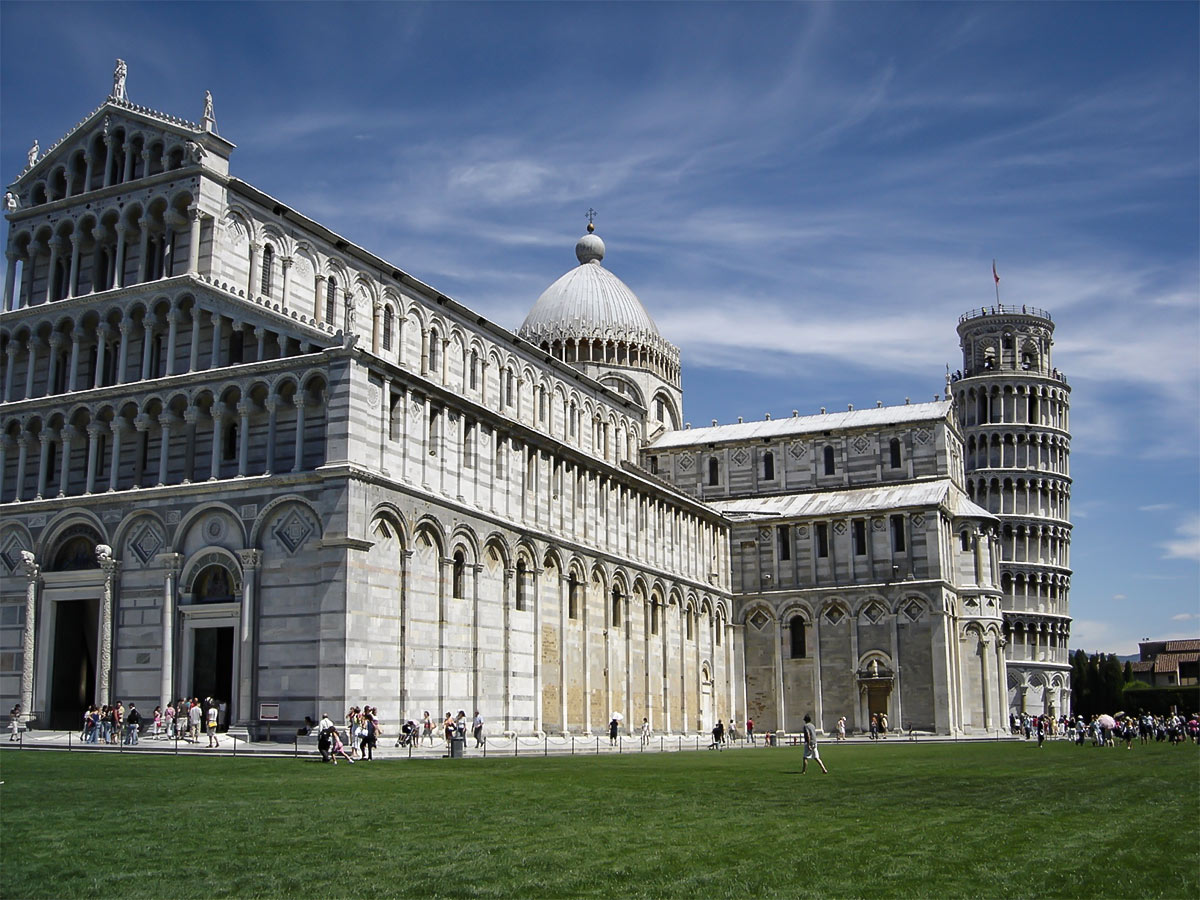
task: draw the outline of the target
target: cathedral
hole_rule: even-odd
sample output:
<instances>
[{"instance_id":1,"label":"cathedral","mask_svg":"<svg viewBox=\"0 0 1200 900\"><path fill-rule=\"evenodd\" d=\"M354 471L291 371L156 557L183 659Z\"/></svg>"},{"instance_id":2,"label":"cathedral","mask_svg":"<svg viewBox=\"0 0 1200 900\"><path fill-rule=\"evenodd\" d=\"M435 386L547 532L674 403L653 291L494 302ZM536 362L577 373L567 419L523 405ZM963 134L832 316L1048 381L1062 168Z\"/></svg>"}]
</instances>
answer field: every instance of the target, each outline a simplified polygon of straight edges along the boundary
<instances>
[{"instance_id":1,"label":"cathedral","mask_svg":"<svg viewBox=\"0 0 1200 900\"><path fill-rule=\"evenodd\" d=\"M364 702L378 707L383 722L478 708L497 733L591 734L617 714L633 730L646 718L656 732L705 732L719 719L794 733L808 714L827 733L843 715L852 731L885 713L893 728L957 735L997 733L1013 711L1069 711L1069 385L1050 362L1054 324L1046 311L1000 305L969 310L957 323L964 363L935 401L692 428L684 422L680 356L633 291L605 265L605 245L591 225L574 247L577 263L542 292L515 333L237 178L229 167L235 145L219 133L209 95L198 124L130 102L120 60L109 97L43 154L36 144L5 198L9 226L0 338L0 697L40 728L76 729L87 705L134 701L145 710L182 695L221 699L231 731L253 736Z\"/></svg>"}]
</instances>

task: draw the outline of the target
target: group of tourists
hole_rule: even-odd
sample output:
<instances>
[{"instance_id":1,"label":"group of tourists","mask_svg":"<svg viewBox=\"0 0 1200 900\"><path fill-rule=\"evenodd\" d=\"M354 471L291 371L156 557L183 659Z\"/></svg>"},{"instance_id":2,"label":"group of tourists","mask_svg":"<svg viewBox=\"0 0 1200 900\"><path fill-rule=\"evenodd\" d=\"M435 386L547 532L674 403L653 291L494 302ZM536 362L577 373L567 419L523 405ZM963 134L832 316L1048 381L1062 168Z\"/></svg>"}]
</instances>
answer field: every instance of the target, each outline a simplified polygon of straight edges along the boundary
<instances>
[{"instance_id":1,"label":"group of tourists","mask_svg":"<svg viewBox=\"0 0 1200 900\"><path fill-rule=\"evenodd\" d=\"M1200 745L1200 713L1188 717L1178 714L1158 716L1147 713L1128 715L1122 712L1116 715L1098 714L1090 717L1062 715L1058 717L1046 715L1010 714L1010 732L1029 740L1036 739L1040 747L1047 738L1066 740L1080 746L1090 742L1094 747L1114 747L1123 740L1126 749L1131 749L1135 741L1145 744L1155 742L1178 744L1190 740Z\"/></svg>"},{"instance_id":2,"label":"group of tourists","mask_svg":"<svg viewBox=\"0 0 1200 900\"><path fill-rule=\"evenodd\" d=\"M131 703L127 711L121 700L114 705L91 705L84 711L80 740L86 743L95 743L133 745L137 744L142 721L142 717L135 704Z\"/></svg>"},{"instance_id":3,"label":"group of tourists","mask_svg":"<svg viewBox=\"0 0 1200 900\"><path fill-rule=\"evenodd\" d=\"M153 736L199 743L202 728L207 732L207 748L219 747L218 728L220 713L220 703L212 697L200 698L194 697L189 700L181 697L173 703L168 703L165 710L160 707L155 707L152 720Z\"/></svg>"}]
</instances>

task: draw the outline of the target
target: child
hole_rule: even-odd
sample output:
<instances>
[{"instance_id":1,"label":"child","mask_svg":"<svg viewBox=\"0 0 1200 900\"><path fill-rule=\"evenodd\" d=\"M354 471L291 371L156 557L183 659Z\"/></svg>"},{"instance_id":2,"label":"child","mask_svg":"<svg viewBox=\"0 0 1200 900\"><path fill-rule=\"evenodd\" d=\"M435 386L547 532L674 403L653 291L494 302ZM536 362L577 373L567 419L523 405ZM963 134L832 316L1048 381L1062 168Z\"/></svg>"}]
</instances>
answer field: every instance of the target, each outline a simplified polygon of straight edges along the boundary
<instances>
[{"instance_id":1,"label":"child","mask_svg":"<svg viewBox=\"0 0 1200 900\"><path fill-rule=\"evenodd\" d=\"M337 763L337 756L340 755L352 765L355 761L346 751L338 730L334 728L331 734L333 743L332 754L332 761L335 766Z\"/></svg>"}]
</instances>

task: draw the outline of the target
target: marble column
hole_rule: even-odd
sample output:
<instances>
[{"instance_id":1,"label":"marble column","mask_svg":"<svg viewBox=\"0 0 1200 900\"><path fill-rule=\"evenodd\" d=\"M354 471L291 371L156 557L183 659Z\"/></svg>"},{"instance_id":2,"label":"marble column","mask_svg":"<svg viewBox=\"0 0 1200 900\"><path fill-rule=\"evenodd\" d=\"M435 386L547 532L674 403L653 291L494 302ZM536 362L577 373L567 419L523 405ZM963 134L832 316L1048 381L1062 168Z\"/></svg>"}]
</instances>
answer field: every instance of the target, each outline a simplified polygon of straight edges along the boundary
<instances>
[{"instance_id":1,"label":"marble column","mask_svg":"<svg viewBox=\"0 0 1200 900\"><path fill-rule=\"evenodd\" d=\"M45 342L38 336L31 336L27 343L27 367L24 399L32 398L35 379L38 368L37 364L38 352L41 347L45 346Z\"/></svg>"},{"instance_id":2,"label":"marble column","mask_svg":"<svg viewBox=\"0 0 1200 900\"><path fill-rule=\"evenodd\" d=\"M210 476L208 480L212 481L219 480L222 451L221 441L224 421L226 417L224 410L214 406L211 412L213 427L211 445Z\"/></svg>"},{"instance_id":3,"label":"marble column","mask_svg":"<svg viewBox=\"0 0 1200 900\"><path fill-rule=\"evenodd\" d=\"M250 430L250 417L254 406L251 402L244 400L238 404L237 409L239 417L239 431L238 464L237 477L245 477L247 473Z\"/></svg>"},{"instance_id":4,"label":"marble column","mask_svg":"<svg viewBox=\"0 0 1200 900\"><path fill-rule=\"evenodd\" d=\"M60 462L59 483L57 497L66 497L69 485L70 468L74 441L79 431L71 425L64 425L60 431Z\"/></svg>"},{"instance_id":5,"label":"marble column","mask_svg":"<svg viewBox=\"0 0 1200 900\"><path fill-rule=\"evenodd\" d=\"M199 255L202 219L199 207L194 205L187 208L187 212L189 223L188 273L199 274Z\"/></svg>"},{"instance_id":6,"label":"marble column","mask_svg":"<svg viewBox=\"0 0 1200 900\"><path fill-rule=\"evenodd\" d=\"M78 294L78 284L81 254L84 236L78 233L72 233L70 240L72 246L71 259L67 284L65 293L67 298L72 298Z\"/></svg>"},{"instance_id":7,"label":"marble column","mask_svg":"<svg viewBox=\"0 0 1200 900\"><path fill-rule=\"evenodd\" d=\"M112 439L110 476L108 491L117 491L119 480L121 459L120 459L122 436L129 424L124 418L116 417L110 424Z\"/></svg>"},{"instance_id":8,"label":"marble column","mask_svg":"<svg viewBox=\"0 0 1200 900\"><path fill-rule=\"evenodd\" d=\"M138 221L140 233L139 256L137 278L138 282L145 282L152 272L148 265L150 229L150 218L141 216Z\"/></svg>"},{"instance_id":9,"label":"marble column","mask_svg":"<svg viewBox=\"0 0 1200 900\"><path fill-rule=\"evenodd\" d=\"M51 428L46 428L39 434L40 449L37 486L35 498L39 500L45 496L48 476L49 453L52 445L56 438L55 430Z\"/></svg>"},{"instance_id":10,"label":"marble column","mask_svg":"<svg viewBox=\"0 0 1200 900\"><path fill-rule=\"evenodd\" d=\"M112 286L115 290L124 287L126 258L127 238L130 227L124 223L118 223L116 227L117 239Z\"/></svg>"},{"instance_id":11,"label":"marble column","mask_svg":"<svg viewBox=\"0 0 1200 900\"><path fill-rule=\"evenodd\" d=\"M105 357L108 350L107 345L113 331L112 326L105 323L97 328L97 341L96 368L93 388L103 387L105 363Z\"/></svg>"},{"instance_id":12,"label":"marble column","mask_svg":"<svg viewBox=\"0 0 1200 900\"><path fill-rule=\"evenodd\" d=\"M161 486L167 483L170 455L170 441L172 427L179 422L179 417L173 413L168 411L161 414L158 419L160 426L160 452L157 485Z\"/></svg>"},{"instance_id":13,"label":"marble column","mask_svg":"<svg viewBox=\"0 0 1200 900\"><path fill-rule=\"evenodd\" d=\"M276 447L276 431L278 400L276 396L272 395L265 402L265 406L268 413L268 422L266 456L264 474L270 475L274 470Z\"/></svg>"},{"instance_id":14,"label":"marble column","mask_svg":"<svg viewBox=\"0 0 1200 900\"><path fill-rule=\"evenodd\" d=\"M174 622L176 606L176 593L177 579L183 556L176 554L165 554L160 558L166 569L164 578L163 601L161 620L161 635L162 649L160 675L160 705L164 710L174 699L173 683L174 669L174 651L175 635Z\"/></svg>"},{"instance_id":15,"label":"marble column","mask_svg":"<svg viewBox=\"0 0 1200 900\"><path fill-rule=\"evenodd\" d=\"M44 301L48 303L56 299L53 293L55 270L65 245L64 239L60 236L56 236L48 242L49 250L49 261L48 265ZM66 292L64 287L64 297Z\"/></svg>"},{"instance_id":16,"label":"marble column","mask_svg":"<svg viewBox=\"0 0 1200 900\"><path fill-rule=\"evenodd\" d=\"M67 383L67 388L68 392L74 392L77 390L79 357L79 353L82 336L79 331L73 331L71 337L71 350L70 359L68 364Z\"/></svg>"},{"instance_id":17,"label":"marble column","mask_svg":"<svg viewBox=\"0 0 1200 900\"><path fill-rule=\"evenodd\" d=\"M106 545L97 545L96 550L96 559L104 573L100 602L99 645L96 680L96 704L101 705L110 705L112 658L112 623L116 575L121 564L112 555L112 548Z\"/></svg>"},{"instance_id":18,"label":"marble column","mask_svg":"<svg viewBox=\"0 0 1200 900\"><path fill-rule=\"evenodd\" d=\"M169 376L174 374L176 351L176 345L178 330L179 312L173 305L167 313L168 329L164 375Z\"/></svg>"},{"instance_id":19,"label":"marble column","mask_svg":"<svg viewBox=\"0 0 1200 900\"><path fill-rule=\"evenodd\" d=\"M280 307L282 311L286 313L287 309L289 288L289 280L290 270L293 264L293 259L290 257L282 257L280 261L282 273L281 286L281 298Z\"/></svg>"},{"instance_id":20,"label":"marble column","mask_svg":"<svg viewBox=\"0 0 1200 900\"><path fill-rule=\"evenodd\" d=\"M22 501L24 492L24 483L26 479L27 462L29 449L34 437L27 432L23 432L17 437L18 447L18 458L14 501Z\"/></svg>"},{"instance_id":21,"label":"marble column","mask_svg":"<svg viewBox=\"0 0 1200 900\"><path fill-rule=\"evenodd\" d=\"M23 549L20 554L22 571L26 579L25 606L25 617L22 634L22 665L20 687L21 709L21 720L27 724L32 717L34 678L34 664L36 625L36 612L38 588L41 572L33 553Z\"/></svg>"},{"instance_id":22,"label":"marble column","mask_svg":"<svg viewBox=\"0 0 1200 900\"><path fill-rule=\"evenodd\" d=\"M87 465L85 494L91 494L95 492L95 484L98 465L97 459L99 447L99 437L106 427L103 422L92 422L86 427L89 440L87 451Z\"/></svg>"},{"instance_id":23,"label":"marble column","mask_svg":"<svg viewBox=\"0 0 1200 900\"><path fill-rule=\"evenodd\" d=\"M239 649L237 723L246 726L254 720L255 682L255 637L257 618L256 607L256 588L258 569L261 563L261 551L254 549L238 550L238 556L242 566L243 574L241 619L239 633Z\"/></svg>"},{"instance_id":24,"label":"marble column","mask_svg":"<svg viewBox=\"0 0 1200 900\"><path fill-rule=\"evenodd\" d=\"M46 387L43 396L50 396L60 392L55 389L55 384L58 379L60 369L62 365L61 355L65 337L61 332L53 332L48 339L50 350L49 354Z\"/></svg>"},{"instance_id":25,"label":"marble column","mask_svg":"<svg viewBox=\"0 0 1200 900\"><path fill-rule=\"evenodd\" d=\"M294 405L296 409L296 430L295 434L293 472L303 471L303 451L305 423L305 411L306 403L303 392L298 392L294 398Z\"/></svg>"},{"instance_id":26,"label":"marble column","mask_svg":"<svg viewBox=\"0 0 1200 900\"><path fill-rule=\"evenodd\" d=\"M6 252L7 266L4 286L3 303L0 311L11 311L15 309L14 298L15 275L16 265L21 258L20 254L10 250Z\"/></svg>"}]
</instances>

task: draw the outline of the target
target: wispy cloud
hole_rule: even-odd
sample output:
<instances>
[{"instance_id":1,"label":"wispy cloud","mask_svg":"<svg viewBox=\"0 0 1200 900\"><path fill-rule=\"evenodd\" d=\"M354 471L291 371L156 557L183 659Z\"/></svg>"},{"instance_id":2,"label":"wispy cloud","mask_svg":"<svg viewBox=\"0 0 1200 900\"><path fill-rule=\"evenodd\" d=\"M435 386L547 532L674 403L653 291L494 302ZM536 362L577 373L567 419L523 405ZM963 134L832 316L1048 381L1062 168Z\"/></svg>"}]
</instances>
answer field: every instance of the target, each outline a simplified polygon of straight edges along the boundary
<instances>
[{"instance_id":1,"label":"wispy cloud","mask_svg":"<svg viewBox=\"0 0 1200 900\"><path fill-rule=\"evenodd\" d=\"M1176 537L1162 544L1164 551L1164 558L1171 559L1175 558L1200 561L1200 515L1193 515L1178 525L1176 529Z\"/></svg>"}]
</instances>

